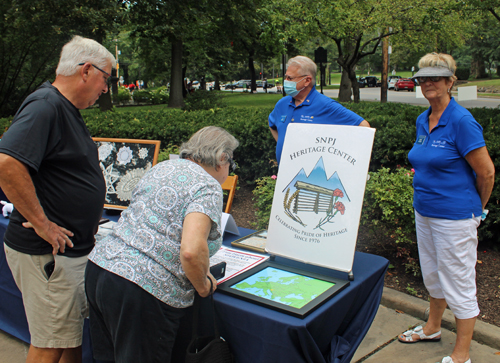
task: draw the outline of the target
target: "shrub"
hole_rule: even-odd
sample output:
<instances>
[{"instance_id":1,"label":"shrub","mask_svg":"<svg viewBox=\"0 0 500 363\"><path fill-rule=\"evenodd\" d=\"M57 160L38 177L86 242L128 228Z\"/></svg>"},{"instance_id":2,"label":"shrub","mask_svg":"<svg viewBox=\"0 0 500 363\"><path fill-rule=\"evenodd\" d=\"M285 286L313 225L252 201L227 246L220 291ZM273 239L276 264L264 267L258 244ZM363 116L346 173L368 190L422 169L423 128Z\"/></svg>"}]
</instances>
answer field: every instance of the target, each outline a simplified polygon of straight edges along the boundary
<instances>
[{"instance_id":1,"label":"shrub","mask_svg":"<svg viewBox=\"0 0 500 363\"><path fill-rule=\"evenodd\" d=\"M13 118L11 117L9 118L0 118L0 138L6 130L7 130L11 123Z\"/></svg>"},{"instance_id":2,"label":"shrub","mask_svg":"<svg viewBox=\"0 0 500 363\"><path fill-rule=\"evenodd\" d=\"M267 176L261 178L256 181L256 187L253 191L256 210L255 214L257 218L257 222L256 229L263 229L268 228L269 221L271 212L272 204L273 197L276 184L276 175L270 176L272 177Z\"/></svg>"},{"instance_id":3,"label":"shrub","mask_svg":"<svg viewBox=\"0 0 500 363\"><path fill-rule=\"evenodd\" d=\"M169 145L178 145L187 140L191 135L202 127L211 125L223 127L240 141L240 146L235 150L234 157L239 166L238 175L242 180L253 184L258 178L275 173L276 169L272 161L275 157L275 142L267 125L267 118L272 108L226 108L186 112L178 109L170 109L105 113L94 110L85 113L84 118L92 136L99 137L160 140L163 148Z\"/></svg>"},{"instance_id":4,"label":"shrub","mask_svg":"<svg viewBox=\"0 0 500 363\"><path fill-rule=\"evenodd\" d=\"M188 94L185 100L185 105L182 109L188 111L203 110L208 110L218 108L226 107L223 97L220 92L202 90L198 90L191 94Z\"/></svg>"},{"instance_id":5,"label":"shrub","mask_svg":"<svg viewBox=\"0 0 500 363\"><path fill-rule=\"evenodd\" d=\"M416 275L420 274L420 267L418 261L418 253L414 220L414 211L412 206L413 200L413 171L406 168L399 168L392 172L389 168L382 168L378 171L369 173L370 177L366 185L365 197L363 203L363 209L361 217L361 223L366 226L372 231L376 230L380 233L384 234L388 241L395 243L396 255L402 259L407 271Z\"/></svg>"},{"instance_id":6,"label":"shrub","mask_svg":"<svg viewBox=\"0 0 500 363\"><path fill-rule=\"evenodd\" d=\"M468 67L457 67L455 74L458 80L468 80L470 75L470 68Z\"/></svg>"},{"instance_id":7,"label":"shrub","mask_svg":"<svg viewBox=\"0 0 500 363\"><path fill-rule=\"evenodd\" d=\"M150 100L152 104L167 104L169 100L169 94L167 88L168 87L161 87L156 89L149 92L150 94Z\"/></svg>"},{"instance_id":8,"label":"shrub","mask_svg":"<svg viewBox=\"0 0 500 363\"><path fill-rule=\"evenodd\" d=\"M170 159L170 154L179 154L179 146L175 145L168 145L167 148L160 150L157 161L158 163Z\"/></svg>"},{"instance_id":9,"label":"shrub","mask_svg":"<svg viewBox=\"0 0 500 363\"><path fill-rule=\"evenodd\" d=\"M152 103L151 100L151 96L149 92L150 91L142 90L135 90L132 95L132 97L135 103Z\"/></svg>"},{"instance_id":10,"label":"shrub","mask_svg":"<svg viewBox=\"0 0 500 363\"><path fill-rule=\"evenodd\" d=\"M123 87L119 87L118 90L118 102L123 103L127 103L130 101L131 97L130 91L127 89Z\"/></svg>"}]
</instances>

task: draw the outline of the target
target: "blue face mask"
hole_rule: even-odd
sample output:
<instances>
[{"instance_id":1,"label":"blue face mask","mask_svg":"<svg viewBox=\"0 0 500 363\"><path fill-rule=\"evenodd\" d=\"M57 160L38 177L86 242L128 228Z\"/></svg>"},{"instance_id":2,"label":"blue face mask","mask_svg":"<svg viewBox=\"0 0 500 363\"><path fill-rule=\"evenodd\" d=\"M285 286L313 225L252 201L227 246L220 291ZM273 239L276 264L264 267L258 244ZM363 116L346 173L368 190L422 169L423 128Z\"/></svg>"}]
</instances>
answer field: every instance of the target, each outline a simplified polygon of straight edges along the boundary
<instances>
[{"instance_id":1,"label":"blue face mask","mask_svg":"<svg viewBox=\"0 0 500 363\"><path fill-rule=\"evenodd\" d=\"M284 89L287 95L294 97L300 93L305 87L299 90L297 90L296 86L298 82L299 82L304 78L308 76L306 76L297 82L292 81L284 80Z\"/></svg>"}]
</instances>

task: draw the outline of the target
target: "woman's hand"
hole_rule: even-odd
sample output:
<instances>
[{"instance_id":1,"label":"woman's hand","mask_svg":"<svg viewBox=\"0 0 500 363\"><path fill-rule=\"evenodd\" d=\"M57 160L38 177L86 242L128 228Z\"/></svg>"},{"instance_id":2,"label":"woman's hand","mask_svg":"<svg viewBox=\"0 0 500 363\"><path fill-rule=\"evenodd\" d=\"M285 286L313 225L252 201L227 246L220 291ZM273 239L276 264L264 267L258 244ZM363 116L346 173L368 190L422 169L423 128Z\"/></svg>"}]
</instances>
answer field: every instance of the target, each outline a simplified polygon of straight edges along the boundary
<instances>
[{"instance_id":1,"label":"woman's hand","mask_svg":"<svg viewBox=\"0 0 500 363\"><path fill-rule=\"evenodd\" d=\"M208 272L207 277L207 286L206 290L205 290L201 292L197 290L198 294L202 297L206 297L212 294L217 288L217 282L216 280L210 272ZM212 284L209 282L212 281ZM213 288L212 289L212 290L209 289Z\"/></svg>"}]
</instances>

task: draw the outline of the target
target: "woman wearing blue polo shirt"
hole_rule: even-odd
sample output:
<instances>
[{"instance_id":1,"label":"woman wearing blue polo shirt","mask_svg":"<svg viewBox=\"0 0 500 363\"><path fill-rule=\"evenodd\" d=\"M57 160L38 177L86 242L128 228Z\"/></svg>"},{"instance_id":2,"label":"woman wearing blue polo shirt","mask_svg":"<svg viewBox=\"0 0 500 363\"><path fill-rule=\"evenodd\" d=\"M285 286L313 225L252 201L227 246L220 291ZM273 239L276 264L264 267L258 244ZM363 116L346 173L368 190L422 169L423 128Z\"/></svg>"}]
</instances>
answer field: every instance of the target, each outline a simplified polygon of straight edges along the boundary
<instances>
[{"instance_id":1,"label":"woman wearing blue polo shirt","mask_svg":"<svg viewBox=\"0 0 500 363\"><path fill-rule=\"evenodd\" d=\"M419 72L413 77L418 80L423 94L430 104L430 108L419 116L416 123L417 130L416 141L408 156L415 170L414 181L414 203L419 254L424 283L430 294L430 309L427 324L405 332L398 337L402 343L414 343L422 341L440 341L442 316L447 305L455 315L457 330L456 344L451 355L442 359L442 363L470 363L469 350L476 318L479 312L476 296L475 267L477 256L477 228L493 187L495 170L485 145L481 127L467 110L458 104L451 95L451 89L456 78L454 74L457 65L450 55L431 53L424 56L419 62Z\"/></svg>"}]
</instances>

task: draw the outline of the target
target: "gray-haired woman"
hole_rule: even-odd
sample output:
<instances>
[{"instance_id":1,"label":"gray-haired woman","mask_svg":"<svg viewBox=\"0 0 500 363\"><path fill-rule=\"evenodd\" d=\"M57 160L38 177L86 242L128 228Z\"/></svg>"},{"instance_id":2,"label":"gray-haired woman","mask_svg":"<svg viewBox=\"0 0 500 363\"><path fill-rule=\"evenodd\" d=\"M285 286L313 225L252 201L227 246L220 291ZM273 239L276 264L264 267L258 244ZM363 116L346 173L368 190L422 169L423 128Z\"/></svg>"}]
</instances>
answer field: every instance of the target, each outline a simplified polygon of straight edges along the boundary
<instances>
[{"instance_id":1,"label":"gray-haired woman","mask_svg":"<svg viewBox=\"0 0 500 363\"><path fill-rule=\"evenodd\" d=\"M172 349L178 330L179 322L185 311L193 302L195 290L204 297L210 294L212 283L215 291L216 282L209 270L209 257L216 253L222 242L222 234L220 225L222 210L222 186L233 166L232 155L239 142L223 128L209 126L198 131L180 149L180 159L159 163L145 174L134 190L129 208L123 212L112 233L96 245L90 255L86 273L86 291L89 302L91 335L95 359L120 362L170 362Z\"/></svg>"}]
</instances>

